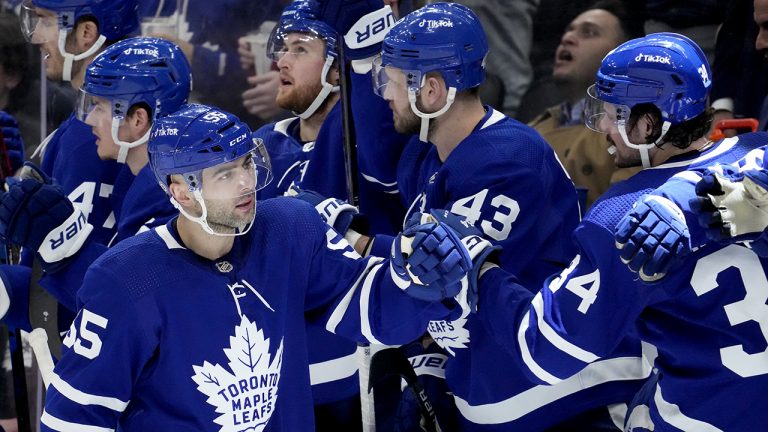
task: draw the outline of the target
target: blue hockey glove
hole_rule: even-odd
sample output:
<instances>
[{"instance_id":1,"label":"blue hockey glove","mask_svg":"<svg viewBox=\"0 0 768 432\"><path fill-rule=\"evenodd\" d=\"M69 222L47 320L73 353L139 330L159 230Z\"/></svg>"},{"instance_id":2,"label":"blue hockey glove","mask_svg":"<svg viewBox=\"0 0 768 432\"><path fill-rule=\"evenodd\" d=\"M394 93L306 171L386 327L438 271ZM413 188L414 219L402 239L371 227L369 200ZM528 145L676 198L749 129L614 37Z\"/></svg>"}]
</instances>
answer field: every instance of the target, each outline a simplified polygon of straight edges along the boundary
<instances>
[{"instance_id":1,"label":"blue hockey glove","mask_svg":"<svg viewBox=\"0 0 768 432\"><path fill-rule=\"evenodd\" d=\"M627 213L617 225L615 235L616 246L619 250L620 258L633 272L637 272L641 279L646 282L656 281L664 277L674 265L691 250L690 235L683 213L672 201L662 197L651 195L646 195L637 202L634 208Z\"/></svg>"},{"instance_id":2,"label":"blue hockey glove","mask_svg":"<svg viewBox=\"0 0 768 432\"><path fill-rule=\"evenodd\" d=\"M49 177L31 163L26 163L22 172L22 180L11 185L7 193L0 194L0 239L7 243L17 244L37 252L44 269L51 272L59 269L64 259L70 257L78 251L92 230L92 226L87 221L86 217L79 208L75 207L59 186L55 185Z\"/></svg>"},{"instance_id":3,"label":"blue hockey glove","mask_svg":"<svg viewBox=\"0 0 768 432\"><path fill-rule=\"evenodd\" d=\"M24 146L17 121L14 117L4 111L0 111L0 131L3 137L5 149L8 156L10 172L15 173L23 164L25 157ZM6 161L0 161L0 163L6 164Z\"/></svg>"},{"instance_id":4,"label":"blue hockey glove","mask_svg":"<svg viewBox=\"0 0 768 432\"><path fill-rule=\"evenodd\" d=\"M477 304L477 282L484 265L492 253L501 249L484 239L479 231L464 219L445 210L432 210L431 214L418 213L413 215L406 224L405 231L394 240L392 254L392 273L403 281L415 283L406 292L414 297L426 300L439 300L454 297L461 305L475 312Z\"/></svg>"},{"instance_id":5,"label":"blue hockey glove","mask_svg":"<svg viewBox=\"0 0 768 432\"><path fill-rule=\"evenodd\" d=\"M355 60L365 59L379 54L381 50L381 44L388 31L394 25L395 20L390 7L384 5L383 0L320 0L320 7L318 18L333 27L343 39L345 44L345 54L348 59Z\"/></svg>"},{"instance_id":6,"label":"blue hockey glove","mask_svg":"<svg viewBox=\"0 0 768 432\"><path fill-rule=\"evenodd\" d=\"M327 224L332 227L340 234L344 236L355 220L360 218L357 208L346 202L335 198L326 198L316 192L309 190L303 190L293 187L286 192L287 197L288 195L307 202L313 206Z\"/></svg>"},{"instance_id":7,"label":"blue hockey glove","mask_svg":"<svg viewBox=\"0 0 768 432\"><path fill-rule=\"evenodd\" d=\"M728 241L753 240L751 247L762 256L768 256L768 235L765 231L768 227L768 174L764 169L748 170L738 176L723 174L717 171L709 171L696 186L697 197L690 202L692 209L699 214L699 222L707 231L707 237L722 242Z\"/></svg>"}]
</instances>

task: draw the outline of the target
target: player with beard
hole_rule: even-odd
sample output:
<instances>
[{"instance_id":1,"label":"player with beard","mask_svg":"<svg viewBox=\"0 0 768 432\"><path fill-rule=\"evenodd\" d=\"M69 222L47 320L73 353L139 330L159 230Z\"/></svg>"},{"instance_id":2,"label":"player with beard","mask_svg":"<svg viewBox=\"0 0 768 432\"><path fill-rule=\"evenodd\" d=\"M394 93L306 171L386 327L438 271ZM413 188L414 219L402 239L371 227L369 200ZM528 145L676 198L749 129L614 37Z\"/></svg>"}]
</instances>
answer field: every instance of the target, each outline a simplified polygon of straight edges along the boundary
<instances>
[{"instance_id":1,"label":"player with beard","mask_svg":"<svg viewBox=\"0 0 768 432\"><path fill-rule=\"evenodd\" d=\"M488 47L484 31L473 11L456 3L434 3L411 13L393 27L383 41L381 55L373 62L374 89L390 106L396 131L412 135L399 161L397 182L409 215L441 208L466 218L466 222L481 230L485 239L501 247L500 266L537 288L548 276L563 269L575 251L569 235L580 221L576 190L550 146L532 129L482 104L477 89L485 78L484 62ZM524 368L497 368L514 362L512 357L481 322L482 308L475 314L467 313L457 320L433 321L426 330L431 338L405 348L415 364L418 356L443 354L445 363L442 395L431 395L439 401L437 415L443 427L461 430L542 430L559 425L564 430L616 430L606 406L630 401L648 371L642 368L639 341L628 340L621 354L631 366L623 380L607 374L585 386L567 384L544 388L531 383ZM373 240L371 255L380 256L392 247L392 237L378 233ZM426 382L438 379L428 367L417 371ZM399 426L416 430L418 421ZM441 402L450 393L450 404Z\"/></svg>"},{"instance_id":2,"label":"player with beard","mask_svg":"<svg viewBox=\"0 0 768 432\"><path fill-rule=\"evenodd\" d=\"M335 205L336 200L326 201L324 197L347 197L347 190L343 144L342 111L339 88L339 37L331 25L316 19L320 5L312 1L299 0L286 8L268 43L268 53L277 64L280 80L276 102L282 108L291 111L297 116L263 126L254 135L263 139L271 159L275 181L258 192L260 200L301 190L304 198L309 197L319 209L330 203ZM370 101L363 115L385 120L374 127L382 133L372 133L366 125L357 125L359 173L355 173L359 186L360 211L368 216L367 224L379 231L393 234L399 230L404 212L397 191L395 176L397 160L406 138L394 133L391 126L386 104L372 93L369 73L353 73L351 91L357 100ZM361 430L357 349L356 345L317 326L307 325L317 430ZM352 206L341 204L347 215L357 211Z\"/></svg>"},{"instance_id":3,"label":"player with beard","mask_svg":"<svg viewBox=\"0 0 768 432\"><path fill-rule=\"evenodd\" d=\"M257 202L256 191L271 181L269 159L261 141L252 137L250 129L233 115L205 105L189 105L154 122L148 147L150 166L158 182L179 210L179 215L166 224L126 240L105 253L89 269L78 295L80 311L64 342L66 347L48 391L42 422L42 431L99 430L146 431L150 430L185 431L308 431L314 429L304 315L340 334L369 343L397 343L417 335L429 317L446 313L454 304L413 300L408 294L411 289L428 290L428 286L414 287L403 270L412 263L398 254L391 261L374 257L362 259L307 203L283 197ZM454 261L438 257L466 254L458 238L441 223L415 226L410 239L417 248L416 234L448 240L433 254L420 251L410 256L434 259L449 282L463 276L471 264L468 257Z\"/></svg>"},{"instance_id":4,"label":"player with beard","mask_svg":"<svg viewBox=\"0 0 768 432\"><path fill-rule=\"evenodd\" d=\"M738 245L710 244L693 252L663 278L652 268L638 268L634 265L675 245L673 236L659 222L666 208L674 213L674 204L661 197L643 197L676 174L713 165L735 163L765 144L765 134L746 134L712 143L706 137L713 117L707 101L712 82L706 56L696 44L681 34L659 33L626 42L607 54L588 93L585 117L588 126L608 137L606 145L615 146L614 163L621 167L639 166L645 169L610 188L592 207L573 234L579 250L568 268L545 282L535 296L497 269L490 269L479 282L477 308L482 323L512 356L538 382L557 385L577 377L592 376L628 334L638 333L641 340L658 348L654 363L656 373L636 399L637 409L628 416L624 430L705 431L753 430L766 423L765 392L768 376L765 359L765 333L756 325L765 322L765 259ZM614 234L624 215L639 201L633 217L645 219L638 232L619 231L617 251ZM620 376L628 370L618 358L613 372ZM629 262L636 272L630 271L624 263Z\"/></svg>"}]
</instances>

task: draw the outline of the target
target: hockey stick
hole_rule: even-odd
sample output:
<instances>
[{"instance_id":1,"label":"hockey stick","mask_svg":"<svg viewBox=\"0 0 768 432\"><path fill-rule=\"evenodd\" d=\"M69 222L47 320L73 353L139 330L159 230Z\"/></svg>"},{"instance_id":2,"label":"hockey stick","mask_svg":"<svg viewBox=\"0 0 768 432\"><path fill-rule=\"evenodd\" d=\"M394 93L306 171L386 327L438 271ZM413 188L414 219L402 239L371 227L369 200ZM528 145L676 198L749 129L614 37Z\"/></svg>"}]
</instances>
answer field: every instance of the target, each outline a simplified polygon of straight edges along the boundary
<instances>
[{"instance_id":1,"label":"hockey stick","mask_svg":"<svg viewBox=\"0 0 768 432\"><path fill-rule=\"evenodd\" d=\"M398 375L404 379L408 387L415 395L419 408L423 422L422 426L426 432L441 432L441 429L437 421L434 407L430 401L411 364L402 351L396 348L388 348L378 352L372 357L370 372L370 380L368 386L368 392L371 392L376 383L390 375Z\"/></svg>"},{"instance_id":2,"label":"hockey stick","mask_svg":"<svg viewBox=\"0 0 768 432\"><path fill-rule=\"evenodd\" d=\"M47 390L53 376L54 365L52 359L51 352L49 348L47 334L45 330L41 328L36 328L29 334L28 341L37 360L38 366L44 386Z\"/></svg>"}]
</instances>

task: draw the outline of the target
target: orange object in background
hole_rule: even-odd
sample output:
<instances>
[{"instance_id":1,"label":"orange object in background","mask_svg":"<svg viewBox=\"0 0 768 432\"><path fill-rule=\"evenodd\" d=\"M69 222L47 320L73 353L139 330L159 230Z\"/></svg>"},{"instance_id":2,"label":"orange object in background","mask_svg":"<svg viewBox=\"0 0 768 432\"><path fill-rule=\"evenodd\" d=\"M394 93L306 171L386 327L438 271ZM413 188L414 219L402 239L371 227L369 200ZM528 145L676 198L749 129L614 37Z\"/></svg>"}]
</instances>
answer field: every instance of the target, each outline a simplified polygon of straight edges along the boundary
<instances>
[{"instance_id":1,"label":"orange object in background","mask_svg":"<svg viewBox=\"0 0 768 432\"><path fill-rule=\"evenodd\" d=\"M735 130L739 133L747 132L756 132L759 123L757 119L751 118L747 118L745 119L728 119L717 122L714 129L709 138L711 141L717 141L726 137L723 131L730 130Z\"/></svg>"}]
</instances>

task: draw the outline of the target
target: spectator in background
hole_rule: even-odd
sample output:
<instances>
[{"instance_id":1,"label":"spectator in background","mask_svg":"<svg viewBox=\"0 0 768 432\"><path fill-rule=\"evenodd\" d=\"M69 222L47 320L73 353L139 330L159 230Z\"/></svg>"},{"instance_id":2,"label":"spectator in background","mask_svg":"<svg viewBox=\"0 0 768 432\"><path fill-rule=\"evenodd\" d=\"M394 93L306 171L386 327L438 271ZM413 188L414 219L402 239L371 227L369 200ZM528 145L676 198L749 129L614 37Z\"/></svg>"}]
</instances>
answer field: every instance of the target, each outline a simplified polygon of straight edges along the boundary
<instances>
[{"instance_id":1,"label":"spectator in background","mask_svg":"<svg viewBox=\"0 0 768 432\"><path fill-rule=\"evenodd\" d=\"M612 49L628 40L643 36L642 21L635 20L620 0L598 0L579 15L567 26L555 53L552 78L564 100L546 110L530 123L553 148L580 192L583 207L588 207L615 181L625 179L635 173L638 169L617 169L608 151L604 136L585 127L582 113L587 89L592 84L603 57Z\"/></svg>"},{"instance_id":2,"label":"spectator in background","mask_svg":"<svg viewBox=\"0 0 768 432\"><path fill-rule=\"evenodd\" d=\"M245 70L241 67L238 52L238 38L258 28L264 20L275 20L279 15L282 7L281 0L264 0L256 1L240 0L225 2L202 0L139 0L139 12L144 20L166 17L173 17L177 26L174 33L172 27L165 27L166 31L154 31L145 25L147 35L158 36L172 41L182 48L192 66L194 81L192 98L221 108L234 114L241 118L253 127L264 123L259 117L249 116L241 100L241 93L248 87Z\"/></svg>"}]
</instances>

